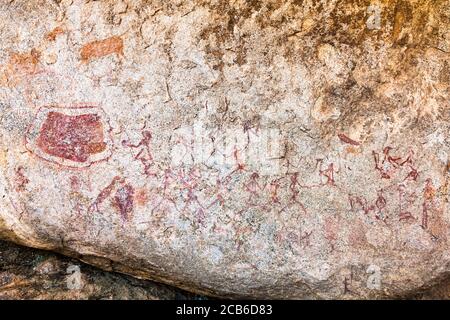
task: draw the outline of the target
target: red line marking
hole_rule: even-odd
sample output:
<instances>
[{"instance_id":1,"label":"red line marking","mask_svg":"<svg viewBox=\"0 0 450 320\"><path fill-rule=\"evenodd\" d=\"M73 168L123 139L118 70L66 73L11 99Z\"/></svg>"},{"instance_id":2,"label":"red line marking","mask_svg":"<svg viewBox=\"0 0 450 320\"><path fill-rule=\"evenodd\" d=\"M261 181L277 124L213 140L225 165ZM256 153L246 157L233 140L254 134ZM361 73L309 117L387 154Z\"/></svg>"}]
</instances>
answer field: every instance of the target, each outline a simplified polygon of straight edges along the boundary
<instances>
[{"instance_id":1,"label":"red line marking","mask_svg":"<svg viewBox=\"0 0 450 320\"><path fill-rule=\"evenodd\" d=\"M346 134L341 133L337 135L342 142L356 146L359 146L360 144L360 142L354 140L345 135Z\"/></svg>"}]
</instances>

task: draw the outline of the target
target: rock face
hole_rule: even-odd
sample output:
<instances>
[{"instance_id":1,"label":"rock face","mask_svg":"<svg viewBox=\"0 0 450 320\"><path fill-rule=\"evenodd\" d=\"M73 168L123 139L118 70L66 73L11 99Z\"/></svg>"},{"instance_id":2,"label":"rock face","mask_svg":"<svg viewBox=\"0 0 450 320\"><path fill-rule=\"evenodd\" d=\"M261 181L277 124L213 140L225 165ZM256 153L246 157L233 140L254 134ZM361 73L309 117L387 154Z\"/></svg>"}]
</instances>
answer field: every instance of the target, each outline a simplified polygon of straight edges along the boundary
<instances>
[{"instance_id":1,"label":"rock face","mask_svg":"<svg viewBox=\"0 0 450 320\"><path fill-rule=\"evenodd\" d=\"M80 262L74 259L70 259L57 254L41 250L28 248L4 241L0 241L0 300L17 299L90 299L113 299L178 300L203 300L208 298L191 294L187 292L150 281L137 279L126 275L100 270ZM400 297L404 299L450 299L450 279L448 278L435 286L418 292L412 295Z\"/></svg>"},{"instance_id":2,"label":"rock face","mask_svg":"<svg viewBox=\"0 0 450 320\"><path fill-rule=\"evenodd\" d=\"M450 11L447 1L234 1L86 1L40 1L0 1L0 236L26 245L58 251L102 267L148 279L154 279L198 292L229 297L284 298L383 298L409 294L440 281L450 272L448 187L450 162L449 61L450 37L448 31Z\"/></svg>"},{"instance_id":3,"label":"rock face","mask_svg":"<svg viewBox=\"0 0 450 320\"><path fill-rule=\"evenodd\" d=\"M129 276L103 271L79 262L73 259L66 258L56 254L39 250L22 247L0 240L0 300L17 299L103 299L115 299L152 300L169 299L173 300L200 299L200 297L163 285L144 280L139 280Z\"/></svg>"}]
</instances>

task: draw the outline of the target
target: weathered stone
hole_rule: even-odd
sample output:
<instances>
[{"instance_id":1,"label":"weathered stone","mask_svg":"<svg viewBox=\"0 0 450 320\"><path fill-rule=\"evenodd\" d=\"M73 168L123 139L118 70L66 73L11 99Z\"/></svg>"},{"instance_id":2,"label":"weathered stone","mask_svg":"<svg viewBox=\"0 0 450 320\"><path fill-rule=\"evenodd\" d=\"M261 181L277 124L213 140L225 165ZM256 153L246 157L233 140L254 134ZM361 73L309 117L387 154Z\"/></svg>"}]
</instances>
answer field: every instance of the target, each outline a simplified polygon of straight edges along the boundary
<instances>
[{"instance_id":1,"label":"weathered stone","mask_svg":"<svg viewBox=\"0 0 450 320\"><path fill-rule=\"evenodd\" d=\"M128 276L110 272L102 271L73 259L69 259L54 253L22 247L0 240L0 300L11 299L65 299L139 299L152 300L169 299L173 300L198 299L202 298L184 291L145 280L141 280Z\"/></svg>"},{"instance_id":2,"label":"weathered stone","mask_svg":"<svg viewBox=\"0 0 450 320\"><path fill-rule=\"evenodd\" d=\"M90 1L3 1L0 5L0 129L0 235L29 246L60 251L101 267L218 296L278 298L375 298L405 296L440 281L450 270L448 190L449 162L449 7L447 1L236 1Z\"/></svg>"},{"instance_id":3,"label":"weathered stone","mask_svg":"<svg viewBox=\"0 0 450 320\"><path fill-rule=\"evenodd\" d=\"M73 259L66 258L60 255L46 251L19 246L9 242L0 241L0 300L7 299L129 299L164 300L203 300L209 298L192 294L187 292L150 281L137 279L129 276L97 269ZM446 278L433 287L399 298L406 299L450 299L450 278Z\"/></svg>"}]
</instances>

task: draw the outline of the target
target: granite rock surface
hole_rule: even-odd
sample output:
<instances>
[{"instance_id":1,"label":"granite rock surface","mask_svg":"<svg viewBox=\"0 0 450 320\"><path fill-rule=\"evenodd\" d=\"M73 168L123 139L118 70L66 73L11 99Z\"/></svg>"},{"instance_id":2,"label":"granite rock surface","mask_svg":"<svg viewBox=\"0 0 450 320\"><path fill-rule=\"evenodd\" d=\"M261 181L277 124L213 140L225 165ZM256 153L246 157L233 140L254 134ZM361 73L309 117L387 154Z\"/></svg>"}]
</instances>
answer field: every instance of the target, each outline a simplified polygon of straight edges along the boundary
<instances>
[{"instance_id":1,"label":"granite rock surface","mask_svg":"<svg viewBox=\"0 0 450 320\"><path fill-rule=\"evenodd\" d=\"M450 7L447 1L306 1L80 1L0 1L0 236L24 245L60 252L91 264L146 279L152 279L200 293L226 297L277 298L387 298L413 293L443 280L450 272L448 187L450 140L449 85Z\"/></svg>"},{"instance_id":2,"label":"granite rock surface","mask_svg":"<svg viewBox=\"0 0 450 320\"><path fill-rule=\"evenodd\" d=\"M140 280L127 275L123 275L110 271L104 271L78 261L51 252L28 248L4 241L0 241L0 300L24 299L51 300L166 300L182 300L203 299L203 298L175 288L145 280Z\"/></svg>"}]
</instances>

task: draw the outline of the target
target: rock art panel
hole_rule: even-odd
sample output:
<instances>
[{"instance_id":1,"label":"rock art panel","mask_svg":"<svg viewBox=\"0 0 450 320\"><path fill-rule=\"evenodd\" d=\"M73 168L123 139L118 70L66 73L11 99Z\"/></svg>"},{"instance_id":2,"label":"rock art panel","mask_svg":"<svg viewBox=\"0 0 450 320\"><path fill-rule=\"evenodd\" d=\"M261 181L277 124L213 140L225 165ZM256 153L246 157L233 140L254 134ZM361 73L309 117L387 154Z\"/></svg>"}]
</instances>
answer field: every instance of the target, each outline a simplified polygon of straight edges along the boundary
<instances>
[{"instance_id":1,"label":"rock art panel","mask_svg":"<svg viewBox=\"0 0 450 320\"><path fill-rule=\"evenodd\" d=\"M171 287L160 284L94 268L88 265L81 263L77 260L67 258L51 252L22 247L8 242L0 241L0 264L1 268L0 275L0 285L1 291L0 296L2 300L24 299L29 300L158 300L166 299L179 300L206 299Z\"/></svg>"},{"instance_id":2,"label":"rock art panel","mask_svg":"<svg viewBox=\"0 0 450 320\"><path fill-rule=\"evenodd\" d=\"M445 29L448 13L440 1L384 2L376 5L350 1L263 1L259 3L219 1L211 4L202 2L84 1L53 2L35 0L1 4L0 19L2 37L0 61L0 236L28 245L85 257L88 263L105 266L104 258L114 262L115 270L144 278L157 280L208 295L259 298L385 298L410 294L448 274L450 264L448 191L449 177L449 39ZM8 27L19 23L21 28Z\"/></svg>"}]
</instances>

